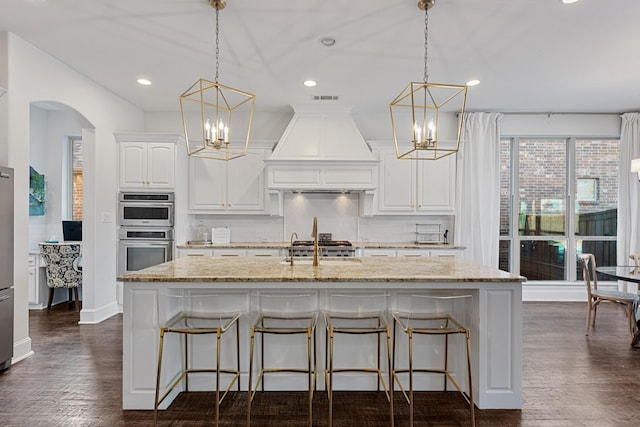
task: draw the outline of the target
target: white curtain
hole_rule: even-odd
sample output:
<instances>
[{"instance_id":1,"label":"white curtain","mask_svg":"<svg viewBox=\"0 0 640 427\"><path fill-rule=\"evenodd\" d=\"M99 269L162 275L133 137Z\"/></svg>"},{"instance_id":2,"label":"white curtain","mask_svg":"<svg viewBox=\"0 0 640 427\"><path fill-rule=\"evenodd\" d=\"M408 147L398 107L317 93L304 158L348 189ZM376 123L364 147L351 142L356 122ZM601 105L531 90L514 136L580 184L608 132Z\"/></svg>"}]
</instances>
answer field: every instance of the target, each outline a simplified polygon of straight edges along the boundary
<instances>
[{"instance_id":1,"label":"white curtain","mask_svg":"<svg viewBox=\"0 0 640 427\"><path fill-rule=\"evenodd\" d=\"M630 172L631 159L640 158L640 113L624 113L622 117L619 161L617 231L617 265L634 265L629 258L630 253L640 253L640 229L639 224L640 203L638 175Z\"/></svg>"},{"instance_id":2,"label":"white curtain","mask_svg":"<svg viewBox=\"0 0 640 427\"><path fill-rule=\"evenodd\" d=\"M456 203L455 232L454 237L455 243L466 247L465 259L477 263L496 268L498 267L500 209L500 128L499 123L504 114L498 113L467 113L465 117L463 140L460 150L457 155Z\"/></svg>"}]
</instances>

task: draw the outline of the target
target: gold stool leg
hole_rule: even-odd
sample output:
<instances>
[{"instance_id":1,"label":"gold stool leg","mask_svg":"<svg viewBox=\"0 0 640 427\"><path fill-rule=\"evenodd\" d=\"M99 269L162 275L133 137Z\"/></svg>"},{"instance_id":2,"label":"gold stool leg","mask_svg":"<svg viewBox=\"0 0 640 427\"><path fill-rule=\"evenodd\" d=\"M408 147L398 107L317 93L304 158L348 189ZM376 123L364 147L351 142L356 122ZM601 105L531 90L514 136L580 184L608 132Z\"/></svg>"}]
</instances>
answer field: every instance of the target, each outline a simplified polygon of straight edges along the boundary
<instances>
[{"instance_id":1,"label":"gold stool leg","mask_svg":"<svg viewBox=\"0 0 640 427\"><path fill-rule=\"evenodd\" d=\"M163 346L164 336L165 332L163 328L160 329L160 334L158 352L157 367L156 386L155 390L154 411L154 426L157 425L158 413L158 405L160 386L161 371L163 350Z\"/></svg>"},{"instance_id":2,"label":"gold stool leg","mask_svg":"<svg viewBox=\"0 0 640 427\"><path fill-rule=\"evenodd\" d=\"M307 331L307 344L308 366L308 417L309 427L313 427L313 415L312 411L313 391L314 383L313 379L312 362L312 339L313 335L309 328Z\"/></svg>"},{"instance_id":3,"label":"gold stool leg","mask_svg":"<svg viewBox=\"0 0 640 427\"><path fill-rule=\"evenodd\" d=\"M391 340L391 333L390 328L386 328L387 340L387 366L389 378L388 377L389 389L390 413L390 426L394 427L394 416L393 381L392 361Z\"/></svg>"},{"instance_id":4,"label":"gold stool leg","mask_svg":"<svg viewBox=\"0 0 640 427\"><path fill-rule=\"evenodd\" d=\"M215 402L215 426L217 427L219 424L219 410L220 398L219 394L220 386L220 354L221 332L219 327L216 336L216 386L215 397L216 401Z\"/></svg>"},{"instance_id":5,"label":"gold stool leg","mask_svg":"<svg viewBox=\"0 0 640 427\"><path fill-rule=\"evenodd\" d=\"M328 397L329 403L328 426L332 427L333 409L333 393L332 389L333 381L333 337L333 327L329 327L329 332L329 378L327 386Z\"/></svg>"},{"instance_id":6,"label":"gold stool leg","mask_svg":"<svg viewBox=\"0 0 640 427\"><path fill-rule=\"evenodd\" d=\"M409 417L410 421L409 423L410 427L413 427L414 419L414 398L413 375L413 331L410 329L407 330L408 336L409 360L409 397Z\"/></svg>"},{"instance_id":7,"label":"gold stool leg","mask_svg":"<svg viewBox=\"0 0 640 427\"><path fill-rule=\"evenodd\" d=\"M466 335L467 358L468 372L468 379L469 395L471 418L471 423L472 427L475 427L475 408L473 396L472 378L471 367L471 352L470 337L470 333L467 328Z\"/></svg>"},{"instance_id":8,"label":"gold stool leg","mask_svg":"<svg viewBox=\"0 0 640 427\"><path fill-rule=\"evenodd\" d=\"M251 426L250 425L251 419L251 406L253 394L252 378L254 350L255 330L251 327L250 334L249 362L248 381L248 389L247 393L248 397L247 404L247 418L246 423L247 427Z\"/></svg>"}]
</instances>

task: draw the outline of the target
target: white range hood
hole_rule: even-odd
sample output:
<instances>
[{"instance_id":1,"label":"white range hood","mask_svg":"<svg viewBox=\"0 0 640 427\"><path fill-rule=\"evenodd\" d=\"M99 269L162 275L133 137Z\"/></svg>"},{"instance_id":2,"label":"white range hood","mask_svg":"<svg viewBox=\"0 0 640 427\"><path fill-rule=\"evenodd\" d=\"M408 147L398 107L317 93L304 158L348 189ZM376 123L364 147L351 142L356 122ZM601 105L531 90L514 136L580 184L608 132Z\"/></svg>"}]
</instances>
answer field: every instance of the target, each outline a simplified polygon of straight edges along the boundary
<instances>
[{"instance_id":1,"label":"white range hood","mask_svg":"<svg viewBox=\"0 0 640 427\"><path fill-rule=\"evenodd\" d=\"M361 213L365 215L370 214L374 192L377 186L378 162L361 134L351 116L351 107L339 106L293 105L294 115L266 163L267 169L268 188L272 197L283 191L308 192L361 192Z\"/></svg>"}]
</instances>

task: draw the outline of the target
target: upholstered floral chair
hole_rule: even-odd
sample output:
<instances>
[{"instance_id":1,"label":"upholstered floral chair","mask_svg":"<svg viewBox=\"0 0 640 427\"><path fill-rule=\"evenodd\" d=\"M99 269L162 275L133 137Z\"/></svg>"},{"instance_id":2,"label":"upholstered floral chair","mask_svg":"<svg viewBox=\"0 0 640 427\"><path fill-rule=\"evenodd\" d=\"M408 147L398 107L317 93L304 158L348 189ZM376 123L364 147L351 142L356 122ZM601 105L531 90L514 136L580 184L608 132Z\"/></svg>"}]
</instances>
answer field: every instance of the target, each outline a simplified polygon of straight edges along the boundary
<instances>
[{"instance_id":1,"label":"upholstered floral chair","mask_svg":"<svg viewBox=\"0 0 640 427\"><path fill-rule=\"evenodd\" d=\"M71 290L73 289L76 305L79 309L79 302L78 289L82 282L82 271L78 264L81 253L81 244L58 244L40 243L40 250L46 265L47 284L49 288L49 295L48 299L47 310L50 310L54 294L55 288L67 288L69 291L69 298L70 306L74 305L71 295Z\"/></svg>"}]
</instances>

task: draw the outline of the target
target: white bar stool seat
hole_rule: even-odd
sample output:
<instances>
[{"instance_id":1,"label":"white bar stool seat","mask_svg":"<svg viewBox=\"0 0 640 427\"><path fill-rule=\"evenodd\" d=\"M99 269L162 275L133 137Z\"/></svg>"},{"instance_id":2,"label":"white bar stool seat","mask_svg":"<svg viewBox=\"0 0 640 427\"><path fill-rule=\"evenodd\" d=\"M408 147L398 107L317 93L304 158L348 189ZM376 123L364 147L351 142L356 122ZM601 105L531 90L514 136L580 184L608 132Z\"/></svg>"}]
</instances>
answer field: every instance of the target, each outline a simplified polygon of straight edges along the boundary
<instances>
[{"instance_id":1,"label":"white bar stool seat","mask_svg":"<svg viewBox=\"0 0 640 427\"><path fill-rule=\"evenodd\" d=\"M393 314L394 322L394 334L393 379L398 385L409 406L409 426L413 427L414 399L414 373L443 376L442 390L447 391L450 384L462 395L469 405L471 426L475 426L475 417L472 382L470 332L467 321L473 307L471 295L447 296L439 296L408 294L398 294ZM399 341L400 336L398 329L407 336L407 366L397 366L397 355L401 352ZM414 349L418 337L425 338L420 349L421 354L414 356ZM464 376L456 376L456 369L466 370L466 384L458 384L464 380ZM461 351L449 351L451 344L459 344ZM462 339L453 342L456 336ZM401 376L405 381L405 386L401 380ZM406 385L408 379L408 394Z\"/></svg>"},{"instance_id":2,"label":"white bar stool seat","mask_svg":"<svg viewBox=\"0 0 640 427\"><path fill-rule=\"evenodd\" d=\"M302 374L306 375L308 398L308 423L309 427L313 426L312 404L313 396L316 385L316 327L318 314L317 309L318 293L289 294L281 293L259 293L251 296L255 308L251 311L250 330L247 415L246 425L250 427L251 419L251 405L259 387L264 393L266 376L277 375L285 373ZM290 366L288 358L297 353L289 347L298 344L287 341L285 345L277 338L291 335L302 335L305 340L307 359L304 366L295 361L294 366ZM253 375L255 354L256 336L260 337L259 344L260 359L258 376L254 386ZM265 360L265 350L268 349L267 360Z\"/></svg>"},{"instance_id":3,"label":"white bar stool seat","mask_svg":"<svg viewBox=\"0 0 640 427\"><path fill-rule=\"evenodd\" d=\"M159 340L154 410L154 425L157 424L159 406L164 400L178 385L182 383L183 391L189 392L189 378L191 374L208 374L215 376L215 426L219 424L219 405L235 384L240 392L240 341L238 323L240 318L246 310L248 294L214 294L206 293L201 290L175 289L168 289L165 295L158 296ZM179 372L167 372L163 378L163 355L171 349L171 355L180 358L181 366ZM179 344L181 351L170 347L166 350L167 342L172 335L177 335L177 339L170 342ZM176 367L172 357L167 364L165 371ZM235 348L227 348L222 352L226 340L233 342ZM226 383L221 397L221 382L224 378ZM204 365L211 360L215 360L215 367ZM208 341L201 337L216 335ZM222 363L236 366L223 367Z\"/></svg>"},{"instance_id":4,"label":"white bar stool seat","mask_svg":"<svg viewBox=\"0 0 640 427\"><path fill-rule=\"evenodd\" d=\"M389 385L392 381L391 350L391 331L388 312L388 304L389 294L349 294L331 293L329 297L329 307L324 313L326 327L325 358L326 362L325 377L326 386L329 402L328 427L333 426L333 407L334 375L348 372L355 373L375 374L377 378L377 391L383 388L389 403L390 426L394 426L393 401L393 391ZM348 367L344 365L336 367L334 355L336 351L335 339L343 334L348 336L351 349L355 340L360 340L356 336L376 335L376 344L374 352L375 366L371 364L371 352L362 352L358 355L349 355ZM385 380L382 364L381 337L386 337L386 356L385 367L387 379ZM367 348L363 342L360 348ZM356 366L356 362L364 362Z\"/></svg>"}]
</instances>

